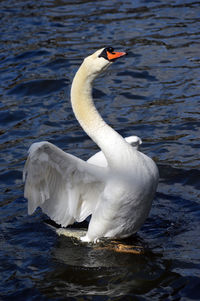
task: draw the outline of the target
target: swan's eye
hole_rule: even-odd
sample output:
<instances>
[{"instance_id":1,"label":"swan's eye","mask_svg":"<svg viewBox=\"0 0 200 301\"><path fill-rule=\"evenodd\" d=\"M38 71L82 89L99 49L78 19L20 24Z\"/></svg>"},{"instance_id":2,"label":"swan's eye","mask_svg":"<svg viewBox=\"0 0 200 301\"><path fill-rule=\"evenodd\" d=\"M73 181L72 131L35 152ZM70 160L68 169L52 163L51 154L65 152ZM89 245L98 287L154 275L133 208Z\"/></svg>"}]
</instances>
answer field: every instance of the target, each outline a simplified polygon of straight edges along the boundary
<instances>
[{"instance_id":1,"label":"swan's eye","mask_svg":"<svg viewBox=\"0 0 200 301\"><path fill-rule=\"evenodd\" d=\"M127 55L127 53L125 52L114 52L114 49L111 47L106 47L108 48L104 48L104 49L99 56L100 57L102 57L110 62L113 62L120 57L125 56L123 55Z\"/></svg>"},{"instance_id":2,"label":"swan's eye","mask_svg":"<svg viewBox=\"0 0 200 301\"><path fill-rule=\"evenodd\" d=\"M113 53L114 51L115 50L111 47L107 47L106 49L109 53Z\"/></svg>"},{"instance_id":3,"label":"swan's eye","mask_svg":"<svg viewBox=\"0 0 200 301\"><path fill-rule=\"evenodd\" d=\"M100 53L99 57L103 57L104 59L108 60L107 55L107 50L106 52L107 48L103 48L105 49Z\"/></svg>"},{"instance_id":4,"label":"swan's eye","mask_svg":"<svg viewBox=\"0 0 200 301\"><path fill-rule=\"evenodd\" d=\"M99 56L99 57L103 57L104 59L109 60L108 57L108 55L106 54L110 53L114 53L114 49L111 47L108 47L104 48L104 49Z\"/></svg>"}]
</instances>

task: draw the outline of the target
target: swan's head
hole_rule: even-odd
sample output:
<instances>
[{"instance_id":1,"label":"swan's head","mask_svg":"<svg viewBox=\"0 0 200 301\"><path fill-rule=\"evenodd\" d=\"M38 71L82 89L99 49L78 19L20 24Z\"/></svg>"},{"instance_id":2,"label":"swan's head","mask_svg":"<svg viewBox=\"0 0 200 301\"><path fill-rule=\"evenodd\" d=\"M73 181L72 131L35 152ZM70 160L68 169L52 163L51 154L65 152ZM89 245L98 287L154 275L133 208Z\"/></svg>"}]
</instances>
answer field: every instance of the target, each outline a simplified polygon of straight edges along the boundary
<instances>
[{"instance_id":1,"label":"swan's head","mask_svg":"<svg viewBox=\"0 0 200 301\"><path fill-rule=\"evenodd\" d=\"M113 51L115 50L111 47L108 47L97 50L96 52L89 56L84 59L84 65L86 66L88 74L91 75L97 75L107 69L107 67L113 63L114 61L123 56L128 54L125 52L121 52Z\"/></svg>"}]
</instances>

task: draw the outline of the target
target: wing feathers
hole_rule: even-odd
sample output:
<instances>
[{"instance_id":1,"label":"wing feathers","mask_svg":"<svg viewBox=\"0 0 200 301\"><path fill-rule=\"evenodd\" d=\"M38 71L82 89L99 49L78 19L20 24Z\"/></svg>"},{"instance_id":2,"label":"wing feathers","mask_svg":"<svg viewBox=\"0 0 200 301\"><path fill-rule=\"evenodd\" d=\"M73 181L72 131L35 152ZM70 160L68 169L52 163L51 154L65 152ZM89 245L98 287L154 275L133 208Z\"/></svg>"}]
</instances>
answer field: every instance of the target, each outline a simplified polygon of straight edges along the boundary
<instances>
[{"instance_id":1,"label":"wing feathers","mask_svg":"<svg viewBox=\"0 0 200 301\"><path fill-rule=\"evenodd\" d=\"M34 143L29 150L29 155L24 168L25 192L25 196L28 200L28 213L32 214L38 206L52 219L56 222L64 226L71 224L76 220L81 221L91 214L95 207L99 196L104 187L105 179L105 169L90 164L65 152L48 142L41 142L39 143Z\"/></svg>"}]
</instances>

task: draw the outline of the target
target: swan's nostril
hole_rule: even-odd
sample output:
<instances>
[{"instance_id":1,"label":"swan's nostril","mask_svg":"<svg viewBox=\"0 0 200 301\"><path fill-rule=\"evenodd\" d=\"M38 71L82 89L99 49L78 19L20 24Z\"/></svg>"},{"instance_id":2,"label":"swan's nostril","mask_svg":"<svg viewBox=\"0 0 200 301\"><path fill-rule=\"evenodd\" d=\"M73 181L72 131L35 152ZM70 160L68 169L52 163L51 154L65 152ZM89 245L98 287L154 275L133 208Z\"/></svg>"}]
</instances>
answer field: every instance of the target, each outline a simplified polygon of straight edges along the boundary
<instances>
[{"instance_id":1,"label":"swan's nostril","mask_svg":"<svg viewBox=\"0 0 200 301\"><path fill-rule=\"evenodd\" d=\"M128 54L126 52L122 52L114 51L114 48L110 47L106 47L106 49L105 47L101 53L100 53L99 57L102 57L107 60L111 62L113 62L120 57L121 57Z\"/></svg>"}]
</instances>

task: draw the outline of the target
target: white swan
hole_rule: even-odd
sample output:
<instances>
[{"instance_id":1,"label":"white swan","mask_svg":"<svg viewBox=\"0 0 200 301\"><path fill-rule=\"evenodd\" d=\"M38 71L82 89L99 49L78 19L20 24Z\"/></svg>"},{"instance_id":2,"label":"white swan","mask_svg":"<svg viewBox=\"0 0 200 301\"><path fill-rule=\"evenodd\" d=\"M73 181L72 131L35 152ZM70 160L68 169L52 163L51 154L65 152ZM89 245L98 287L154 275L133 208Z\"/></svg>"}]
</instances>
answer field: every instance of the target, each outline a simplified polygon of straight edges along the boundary
<instances>
[{"instance_id":1,"label":"white swan","mask_svg":"<svg viewBox=\"0 0 200 301\"><path fill-rule=\"evenodd\" d=\"M115 52L112 47L108 47L97 51L85 59L74 77L71 89L71 101L73 110L77 119L84 130L99 147L101 151L92 157L86 162L70 154L66 153L54 145L48 142L33 143L29 150L29 155L24 168L25 196L28 200L28 213L32 214L38 206L55 222L64 226L85 220L88 216L92 215L86 235L80 239L87 242L96 242L100 237L121 238L127 237L136 232L144 222L149 213L158 182L158 170L154 161L139 151L138 146L141 142L140 138L134 136L127 138L128 142L108 125L101 117L94 106L92 98L92 81L115 60L127 53L123 52Z\"/></svg>"}]
</instances>

